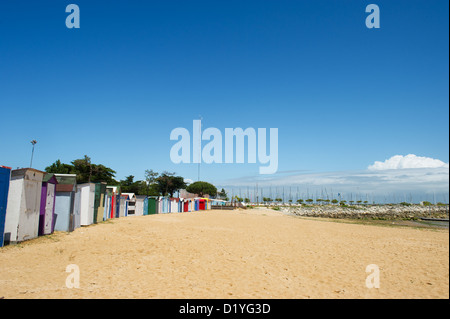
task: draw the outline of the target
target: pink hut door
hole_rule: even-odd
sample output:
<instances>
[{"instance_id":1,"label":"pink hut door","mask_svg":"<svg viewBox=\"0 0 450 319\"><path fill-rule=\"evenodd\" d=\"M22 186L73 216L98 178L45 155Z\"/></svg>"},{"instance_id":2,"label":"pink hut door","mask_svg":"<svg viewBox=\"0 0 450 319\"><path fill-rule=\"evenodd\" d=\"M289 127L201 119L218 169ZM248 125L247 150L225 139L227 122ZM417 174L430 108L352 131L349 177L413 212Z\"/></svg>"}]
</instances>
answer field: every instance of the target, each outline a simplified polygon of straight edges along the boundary
<instances>
[{"instance_id":1,"label":"pink hut door","mask_svg":"<svg viewBox=\"0 0 450 319\"><path fill-rule=\"evenodd\" d=\"M55 184L48 183L46 200L45 211L45 217L44 222L45 220L44 229L44 234L50 234L51 232L52 225L53 219L53 211L55 192Z\"/></svg>"}]
</instances>

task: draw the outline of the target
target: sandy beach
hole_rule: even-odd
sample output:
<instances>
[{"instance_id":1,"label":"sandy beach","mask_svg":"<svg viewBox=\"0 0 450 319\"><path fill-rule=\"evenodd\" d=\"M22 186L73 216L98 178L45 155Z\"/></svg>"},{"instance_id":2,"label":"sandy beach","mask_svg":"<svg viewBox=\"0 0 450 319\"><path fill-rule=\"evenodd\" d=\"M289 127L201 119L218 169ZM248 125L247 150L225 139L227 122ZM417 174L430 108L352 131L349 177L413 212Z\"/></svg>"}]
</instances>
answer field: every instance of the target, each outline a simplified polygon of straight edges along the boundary
<instances>
[{"instance_id":1,"label":"sandy beach","mask_svg":"<svg viewBox=\"0 0 450 319\"><path fill-rule=\"evenodd\" d=\"M71 233L58 233L0 249L0 298L212 298L279 298L283 299L328 298L449 298L449 229L423 229L407 227L394 227L354 224L290 216L277 211L266 209L178 213L120 218L77 229ZM80 271L80 288L66 288L66 266L76 264ZM380 273L380 288L366 287L366 267L371 264L378 265Z\"/></svg>"}]
</instances>

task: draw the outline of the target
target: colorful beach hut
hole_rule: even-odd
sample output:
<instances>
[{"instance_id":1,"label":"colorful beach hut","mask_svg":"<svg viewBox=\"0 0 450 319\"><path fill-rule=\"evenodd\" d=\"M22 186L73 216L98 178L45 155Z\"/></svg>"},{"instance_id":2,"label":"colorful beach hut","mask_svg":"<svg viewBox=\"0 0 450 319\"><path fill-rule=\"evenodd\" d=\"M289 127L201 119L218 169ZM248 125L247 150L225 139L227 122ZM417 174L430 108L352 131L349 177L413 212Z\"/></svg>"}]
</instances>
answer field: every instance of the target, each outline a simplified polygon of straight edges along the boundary
<instances>
[{"instance_id":1,"label":"colorful beach hut","mask_svg":"<svg viewBox=\"0 0 450 319\"><path fill-rule=\"evenodd\" d=\"M197 199L194 199L194 210L197 211L199 210L199 199L195 198Z\"/></svg>"},{"instance_id":2,"label":"colorful beach hut","mask_svg":"<svg viewBox=\"0 0 450 319\"><path fill-rule=\"evenodd\" d=\"M118 196L120 199L120 204L118 205L119 209L119 217L124 217L128 216L128 208L129 196L127 193L123 193Z\"/></svg>"},{"instance_id":3,"label":"colorful beach hut","mask_svg":"<svg viewBox=\"0 0 450 319\"><path fill-rule=\"evenodd\" d=\"M149 204L149 200L148 196L145 196L143 203L143 215L148 215Z\"/></svg>"},{"instance_id":4,"label":"colorful beach hut","mask_svg":"<svg viewBox=\"0 0 450 319\"><path fill-rule=\"evenodd\" d=\"M102 182L98 183L96 183L95 188L94 210L94 212L93 223L97 223L103 221L104 219L105 201L106 187L106 183Z\"/></svg>"},{"instance_id":5,"label":"colorful beach hut","mask_svg":"<svg viewBox=\"0 0 450 319\"><path fill-rule=\"evenodd\" d=\"M127 196L127 214L126 216L132 215L136 215L136 197L134 193L122 193L123 198L124 197Z\"/></svg>"},{"instance_id":6,"label":"colorful beach hut","mask_svg":"<svg viewBox=\"0 0 450 319\"><path fill-rule=\"evenodd\" d=\"M135 214L136 216L140 216L147 215L147 212L144 212L146 206L147 210L148 210L148 205L149 204L145 205L146 202L148 203L147 196L145 195L135 195Z\"/></svg>"},{"instance_id":7,"label":"colorful beach hut","mask_svg":"<svg viewBox=\"0 0 450 319\"><path fill-rule=\"evenodd\" d=\"M116 194L115 199L115 205L114 218L119 218L120 216L120 206L121 208L122 199L119 191L119 193Z\"/></svg>"},{"instance_id":8,"label":"colorful beach hut","mask_svg":"<svg viewBox=\"0 0 450 319\"><path fill-rule=\"evenodd\" d=\"M159 214L164 213L168 213L169 211L169 204L170 206L169 198L167 197L159 197L157 201L157 213Z\"/></svg>"},{"instance_id":9,"label":"colorful beach hut","mask_svg":"<svg viewBox=\"0 0 450 319\"><path fill-rule=\"evenodd\" d=\"M38 236L41 197L42 183L45 172L30 168L24 168L11 171L11 176L8 195L8 202L5 219L4 244L15 243L35 238Z\"/></svg>"},{"instance_id":10,"label":"colorful beach hut","mask_svg":"<svg viewBox=\"0 0 450 319\"><path fill-rule=\"evenodd\" d=\"M188 198L184 198L186 199L183 199L183 212L189 212L189 206L190 200Z\"/></svg>"},{"instance_id":11,"label":"colorful beach hut","mask_svg":"<svg viewBox=\"0 0 450 319\"><path fill-rule=\"evenodd\" d=\"M119 187L117 186L107 186L106 189L106 202L105 206L106 216L105 220L110 218L114 218L118 217L118 208L117 210L118 205L117 204L121 202L117 200L119 193Z\"/></svg>"},{"instance_id":12,"label":"colorful beach hut","mask_svg":"<svg viewBox=\"0 0 450 319\"><path fill-rule=\"evenodd\" d=\"M80 226L86 226L91 225L94 221L94 211L95 195L95 191L96 183L84 183L77 185L77 192L78 196L76 196L77 201L76 206L79 210L80 218Z\"/></svg>"},{"instance_id":13,"label":"colorful beach hut","mask_svg":"<svg viewBox=\"0 0 450 319\"><path fill-rule=\"evenodd\" d=\"M104 206L105 206L104 212L104 216L103 219L106 220L110 218L111 210L111 205L112 195L109 189L107 187L105 194L105 202Z\"/></svg>"},{"instance_id":14,"label":"colorful beach hut","mask_svg":"<svg viewBox=\"0 0 450 319\"><path fill-rule=\"evenodd\" d=\"M158 199L154 197L148 197L148 215L157 214L157 207Z\"/></svg>"},{"instance_id":15,"label":"colorful beach hut","mask_svg":"<svg viewBox=\"0 0 450 319\"><path fill-rule=\"evenodd\" d=\"M40 213L39 220L39 227L38 234L39 236L52 234L54 230L56 220L55 211L55 199L57 180L54 174L45 174L43 179L41 191Z\"/></svg>"},{"instance_id":16,"label":"colorful beach hut","mask_svg":"<svg viewBox=\"0 0 450 319\"><path fill-rule=\"evenodd\" d=\"M169 198L169 212L173 213L175 212L179 212L179 199L177 198Z\"/></svg>"},{"instance_id":17,"label":"colorful beach hut","mask_svg":"<svg viewBox=\"0 0 450 319\"><path fill-rule=\"evenodd\" d=\"M206 208L206 200L202 198L203 199L199 199L199 210L205 210Z\"/></svg>"},{"instance_id":18,"label":"colorful beach hut","mask_svg":"<svg viewBox=\"0 0 450 319\"><path fill-rule=\"evenodd\" d=\"M7 208L8 197L8 193L10 181L11 172L11 168L4 166L0 166L0 247L3 247L3 241L5 225L6 212Z\"/></svg>"},{"instance_id":19,"label":"colorful beach hut","mask_svg":"<svg viewBox=\"0 0 450 319\"><path fill-rule=\"evenodd\" d=\"M73 231L76 227L76 225L80 225L80 215L74 215L74 206L76 189L76 174L54 174L58 182L55 189L55 211L56 219L55 226L54 230L59 231L64 231L69 232Z\"/></svg>"}]
</instances>

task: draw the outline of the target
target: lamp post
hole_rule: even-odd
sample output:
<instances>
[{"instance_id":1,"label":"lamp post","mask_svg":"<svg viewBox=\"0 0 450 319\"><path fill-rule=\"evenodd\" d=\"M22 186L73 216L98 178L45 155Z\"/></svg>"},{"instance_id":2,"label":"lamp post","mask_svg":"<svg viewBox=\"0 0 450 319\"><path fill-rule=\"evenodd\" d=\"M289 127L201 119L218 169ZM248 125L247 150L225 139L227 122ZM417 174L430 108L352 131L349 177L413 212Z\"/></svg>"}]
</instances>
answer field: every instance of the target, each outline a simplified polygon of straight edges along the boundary
<instances>
[{"instance_id":1,"label":"lamp post","mask_svg":"<svg viewBox=\"0 0 450 319\"><path fill-rule=\"evenodd\" d=\"M33 157L34 151L34 147L37 142L36 140L32 140L31 143L33 145L32 148L32 152L30 164L30 169L32 166Z\"/></svg>"}]
</instances>

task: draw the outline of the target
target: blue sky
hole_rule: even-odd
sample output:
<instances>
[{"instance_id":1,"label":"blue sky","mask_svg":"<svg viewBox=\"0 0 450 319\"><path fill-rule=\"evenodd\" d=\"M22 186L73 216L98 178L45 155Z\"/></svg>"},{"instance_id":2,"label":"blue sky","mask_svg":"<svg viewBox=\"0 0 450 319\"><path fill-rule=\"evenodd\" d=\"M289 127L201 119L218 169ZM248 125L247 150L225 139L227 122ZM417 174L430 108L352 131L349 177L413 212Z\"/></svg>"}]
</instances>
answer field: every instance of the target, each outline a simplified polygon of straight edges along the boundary
<instances>
[{"instance_id":1,"label":"blue sky","mask_svg":"<svg viewBox=\"0 0 450 319\"><path fill-rule=\"evenodd\" d=\"M76 1L4 1L0 3L0 164L14 167L29 167L32 138L37 140L33 166L41 170L58 159L67 163L86 154L96 163L101 163L116 170L118 180L130 174L141 180L146 169L173 171L187 178L197 180L197 164L173 164L168 153L174 142L169 139L170 132L178 126L192 130L192 121L201 115L203 127L230 128L279 128L279 170L312 173L364 170L376 161L383 161L397 155L413 154L449 162L449 92L448 1L96 1ZM257 176L259 164L202 164L201 179L224 184L227 180ZM70 2L80 6L81 29L67 29L65 8ZM367 29L365 6L374 2L380 7L381 29Z\"/></svg>"}]
</instances>

